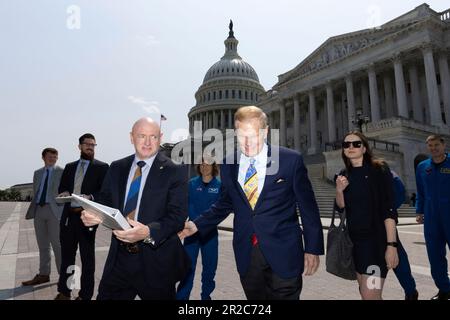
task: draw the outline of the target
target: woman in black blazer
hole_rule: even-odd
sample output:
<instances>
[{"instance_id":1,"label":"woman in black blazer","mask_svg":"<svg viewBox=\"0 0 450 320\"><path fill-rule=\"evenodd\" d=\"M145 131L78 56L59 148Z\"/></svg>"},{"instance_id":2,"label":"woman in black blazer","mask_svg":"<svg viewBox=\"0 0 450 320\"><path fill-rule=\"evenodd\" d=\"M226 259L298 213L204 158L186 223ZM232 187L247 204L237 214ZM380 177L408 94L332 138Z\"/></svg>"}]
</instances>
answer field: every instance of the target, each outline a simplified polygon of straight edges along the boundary
<instances>
[{"instance_id":1,"label":"woman in black blazer","mask_svg":"<svg viewBox=\"0 0 450 320\"><path fill-rule=\"evenodd\" d=\"M353 253L360 293L363 300L382 299L382 290L388 270L396 267L398 263L396 232L397 213L394 204L393 178L389 168L385 162L374 158L366 137L358 131L354 131L347 134L342 145L342 158L346 167L336 179L336 204L338 210L346 210L347 222L349 233L354 246Z\"/></svg>"}]
</instances>

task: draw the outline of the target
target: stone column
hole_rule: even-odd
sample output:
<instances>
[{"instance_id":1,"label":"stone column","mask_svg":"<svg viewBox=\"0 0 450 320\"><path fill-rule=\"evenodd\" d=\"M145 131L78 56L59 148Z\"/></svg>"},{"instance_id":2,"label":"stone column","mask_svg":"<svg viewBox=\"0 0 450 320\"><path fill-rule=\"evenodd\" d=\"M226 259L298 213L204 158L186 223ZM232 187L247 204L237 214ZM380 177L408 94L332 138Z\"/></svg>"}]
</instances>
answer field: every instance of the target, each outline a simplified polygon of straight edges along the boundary
<instances>
[{"instance_id":1,"label":"stone column","mask_svg":"<svg viewBox=\"0 0 450 320\"><path fill-rule=\"evenodd\" d=\"M449 68L447 58L449 53L445 51L441 51L439 54L439 71L441 79L441 90L443 99L445 116L446 118L446 122L447 126L450 126L450 79Z\"/></svg>"},{"instance_id":2,"label":"stone column","mask_svg":"<svg viewBox=\"0 0 450 320\"><path fill-rule=\"evenodd\" d=\"M408 108L407 104L407 100L405 84L403 69L401 58L399 54L398 54L393 57L395 76L395 81L397 101L398 111L398 116L407 119L409 118Z\"/></svg>"},{"instance_id":3,"label":"stone column","mask_svg":"<svg viewBox=\"0 0 450 320\"><path fill-rule=\"evenodd\" d=\"M336 121L334 103L334 97L333 93L332 84L331 82L327 82L326 86L327 98L327 109L328 131L328 141L331 142L335 142L336 140Z\"/></svg>"},{"instance_id":4,"label":"stone column","mask_svg":"<svg viewBox=\"0 0 450 320\"><path fill-rule=\"evenodd\" d=\"M310 143L310 147L308 150L308 154L316 154L317 152L317 125L316 108L316 104L314 91L311 89L309 92L309 114L310 128L309 139Z\"/></svg>"},{"instance_id":5,"label":"stone column","mask_svg":"<svg viewBox=\"0 0 450 320\"><path fill-rule=\"evenodd\" d=\"M299 152L301 151L300 144L300 110L299 99L298 95L295 95L293 99L294 103L294 144L295 150Z\"/></svg>"},{"instance_id":6,"label":"stone column","mask_svg":"<svg viewBox=\"0 0 450 320\"><path fill-rule=\"evenodd\" d=\"M376 75L374 67L374 65L370 65L368 70L369 84L370 93L371 109L371 122L375 123L380 121L381 120L380 113L380 106L378 88Z\"/></svg>"},{"instance_id":7,"label":"stone column","mask_svg":"<svg viewBox=\"0 0 450 320\"><path fill-rule=\"evenodd\" d=\"M283 101L280 101L279 103L280 117L280 146L286 146L286 109L285 105Z\"/></svg>"},{"instance_id":8,"label":"stone column","mask_svg":"<svg viewBox=\"0 0 450 320\"><path fill-rule=\"evenodd\" d=\"M386 118L390 118L394 117L394 104L392 88L392 83L390 75L386 72L383 76L383 81L385 97L386 113Z\"/></svg>"},{"instance_id":9,"label":"stone column","mask_svg":"<svg viewBox=\"0 0 450 320\"><path fill-rule=\"evenodd\" d=\"M268 113L269 119L269 127L270 129L274 129L274 123L275 125L274 118L274 114L272 111L269 115Z\"/></svg>"},{"instance_id":10,"label":"stone column","mask_svg":"<svg viewBox=\"0 0 450 320\"><path fill-rule=\"evenodd\" d=\"M370 109L369 94L368 85L366 81L362 81L361 84L361 102L362 106L363 114L367 116L370 116Z\"/></svg>"},{"instance_id":11,"label":"stone column","mask_svg":"<svg viewBox=\"0 0 450 320\"><path fill-rule=\"evenodd\" d=\"M413 110L413 119L418 122L424 123L423 111L422 98L420 92L420 86L417 68L417 66L413 64L408 69L409 76L411 89L411 98Z\"/></svg>"},{"instance_id":12,"label":"stone column","mask_svg":"<svg viewBox=\"0 0 450 320\"><path fill-rule=\"evenodd\" d=\"M229 129L233 129L234 127L232 116L232 111L230 108L228 111L228 123Z\"/></svg>"},{"instance_id":13,"label":"stone column","mask_svg":"<svg viewBox=\"0 0 450 320\"><path fill-rule=\"evenodd\" d=\"M355 104L354 89L352 76L349 72L346 77L345 79L346 83L347 101L348 109L348 120L347 118L348 124L348 128L353 128L352 118L354 120L356 115L355 110ZM343 103L342 107L343 113L345 110L345 106Z\"/></svg>"},{"instance_id":14,"label":"stone column","mask_svg":"<svg viewBox=\"0 0 450 320\"><path fill-rule=\"evenodd\" d=\"M341 99L342 115L343 119L342 128L342 135L344 135L352 129L349 129L353 127L350 117L346 111L345 106L347 97L345 92L342 92L341 95ZM346 120L349 119L349 121ZM347 103L348 105L348 100Z\"/></svg>"},{"instance_id":15,"label":"stone column","mask_svg":"<svg viewBox=\"0 0 450 320\"><path fill-rule=\"evenodd\" d=\"M213 112L213 127L214 129L218 129L218 113L215 109Z\"/></svg>"},{"instance_id":16,"label":"stone column","mask_svg":"<svg viewBox=\"0 0 450 320\"><path fill-rule=\"evenodd\" d=\"M430 113L430 119L431 125L439 126L443 125L441 113L439 93L437 83L435 67L433 55L433 51L431 45L426 45L422 47L423 58L425 66L425 70L427 87L429 105Z\"/></svg>"},{"instance_id":17,"label":"stone column","mask_svg":"<svg viewBox=\"0 0 450 320\"><path fill-rule=\"evenodd\" d=\"M225 129L225 124L224 111L222 108L220 111L220 129L223 130Z\"/></svg>"}]
</instances>

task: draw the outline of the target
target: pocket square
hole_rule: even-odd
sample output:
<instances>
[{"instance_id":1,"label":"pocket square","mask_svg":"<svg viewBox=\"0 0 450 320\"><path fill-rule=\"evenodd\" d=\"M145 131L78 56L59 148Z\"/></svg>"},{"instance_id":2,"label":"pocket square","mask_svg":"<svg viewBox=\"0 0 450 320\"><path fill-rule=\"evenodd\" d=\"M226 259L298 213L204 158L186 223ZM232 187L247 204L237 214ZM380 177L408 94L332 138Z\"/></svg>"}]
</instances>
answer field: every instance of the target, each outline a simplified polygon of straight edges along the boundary
<instances>
[{"instance_id":1,"label":"pocket square","mask_svg":"<svg viewBox=\"0 0 450 320\"><path fill-rule=\"evenodd\" d=\"M285 182L285 180L281 178L277 180L276 183L280 183Z\"/></svg>"}]
</instances>

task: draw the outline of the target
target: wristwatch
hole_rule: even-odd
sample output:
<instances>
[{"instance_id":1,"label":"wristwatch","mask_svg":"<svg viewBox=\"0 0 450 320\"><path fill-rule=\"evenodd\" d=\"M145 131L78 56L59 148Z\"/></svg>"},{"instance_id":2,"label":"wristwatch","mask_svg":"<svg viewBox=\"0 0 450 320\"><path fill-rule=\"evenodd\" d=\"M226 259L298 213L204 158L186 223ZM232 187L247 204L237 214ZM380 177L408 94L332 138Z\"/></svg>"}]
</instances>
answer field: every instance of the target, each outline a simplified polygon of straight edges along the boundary
<instances>
[{"instance_id":1,"label":"wristwatch","mask_svg":"<svg viewBox=\"0 0 450 320\"><path fill-rule=\"evenodd\" d=\"M150 233L150 226L149 229L149 235L141 241L144 241L142 242L146 244L150 244L154 245L155 243L155 242L151 236Z\"/></svg>"},{"instance_id":2,"label":"wristwatch","mask_svg":"<svg viewBox=\"0 0 450 320\"><path fill-rule=\"evenodd\" d=\"M387 246L398 247L398 242L387 242Z\"/></svg>"}]
</instances>

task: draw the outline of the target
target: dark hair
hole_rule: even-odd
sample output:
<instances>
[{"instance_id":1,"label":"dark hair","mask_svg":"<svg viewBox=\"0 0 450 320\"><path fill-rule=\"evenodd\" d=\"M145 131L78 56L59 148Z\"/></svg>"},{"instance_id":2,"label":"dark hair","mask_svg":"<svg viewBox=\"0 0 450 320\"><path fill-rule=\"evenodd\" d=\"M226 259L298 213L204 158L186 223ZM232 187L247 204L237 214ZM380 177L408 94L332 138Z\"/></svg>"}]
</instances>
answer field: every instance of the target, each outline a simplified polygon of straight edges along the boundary
<instances>
[{"instance_id":1,"label":"dark hair","mask_svg":"<svg viewBox=\"0 0 450 320\"><path fill-rule=\"evenodd\" d=\"M354 135L358 136L361 140L363 145L366 149L366 151L363 156L363 162L371 165L376 167L380 167L385 165L385 162L383 160L375 158L369 145L368 139L360 132L358 131L351 131L344 136L344 142L346 137L350 135ZM344 152L344 148L342 148L341 155L347 171L348 173L353 167L350 160L346 157Z\"/></svg>"},{"instance_id":2,"label":"dark hair","mask_svg":"<svg viewBox=\"0 0 450 320\"><path fill-rule=\"evenodd\" d=\"M428 136L426 140L426 144L427 143L430 141L439 141L443 144L445 144L445 140L444 140L443 136L437 134L433 134L433 135Z\"/></svg>"},{"instance_id":3,"label":"dark hair","mask_svg":"<svg viewBox=\"0 0 450 320\"><path fill-rule=\"evenodd\" d=\"M83 143L85 139L91 139L95 140L95 138L93 134L89 133L86 133L82 135L79 139L79 144L82 144Z\"/></svg>"},{"instance_id":4,"label":"dark hair","mask_svg":"<svg viewBox=\"0 0 450 320\"><path fill-rule=\"evenodd\" d=\"M54 148L48 147L44 149L43 149L42 153L42 157L45 157L46 154L49 153L58 155L58 151Z\"/></svg>"},{"instance_id":5,"label":"dark hair","mask_svg":"<svg viewBox=\"0 0 450 320\"><path fill-rule=\"evenodd\" d=\"M219 168L216 162L215 161L211 164L212 166L212 176L214 177L218 176L219 172ZM201 164L198 164L195 166L197 174L200 176L202 176L200 169ZM207 163L203 158L202 163Z\"/></svg>"}]
</instances>

